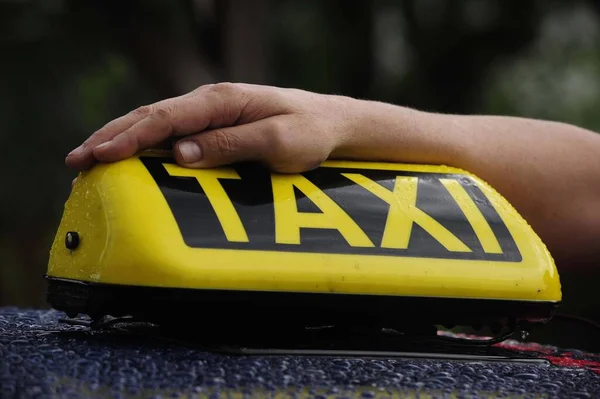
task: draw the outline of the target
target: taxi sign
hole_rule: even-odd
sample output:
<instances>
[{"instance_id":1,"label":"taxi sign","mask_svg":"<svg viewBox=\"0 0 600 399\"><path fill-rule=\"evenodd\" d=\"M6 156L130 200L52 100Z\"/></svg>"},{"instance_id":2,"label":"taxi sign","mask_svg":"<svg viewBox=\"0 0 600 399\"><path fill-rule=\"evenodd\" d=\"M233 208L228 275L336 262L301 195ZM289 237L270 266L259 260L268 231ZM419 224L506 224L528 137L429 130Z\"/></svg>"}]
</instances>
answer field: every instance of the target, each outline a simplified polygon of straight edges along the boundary
<instances>
[{"instance_id":1,"label":"taxi sign","mask_svg":"<svg viewBox=\"0 0 600 399\"><path fill-rule=\"evenodd\" d=\"M126 160L109 164L99 164L79 177L67 202L51 253L47 274L49 278L128 286L217 290L503 300L559 303L561 299L560 281L554 261L542 241L506 199L478 177L465 171L444 166L328 161L315 170L294 174L278 174L250 162L212 169L188 169L177 165L169 153L148 151ZM65 245L65 237L76 232L77 247Z\"/></svg>"}]
</instances>

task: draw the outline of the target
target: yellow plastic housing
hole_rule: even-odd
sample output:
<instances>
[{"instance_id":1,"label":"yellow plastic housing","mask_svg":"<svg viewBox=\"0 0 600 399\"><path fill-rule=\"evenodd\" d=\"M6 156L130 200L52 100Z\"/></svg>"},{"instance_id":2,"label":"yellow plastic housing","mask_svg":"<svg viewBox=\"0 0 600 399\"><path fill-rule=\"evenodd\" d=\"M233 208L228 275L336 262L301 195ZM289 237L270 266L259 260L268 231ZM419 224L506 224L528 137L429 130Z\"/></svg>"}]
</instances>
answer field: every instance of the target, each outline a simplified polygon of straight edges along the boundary
<instances>
[{"instance_id":1,"label":"yellow plastic housing","mask_svg":"<svg viewBox=\"0 0 600 399\"><path fill-rule=\"evenodd\" d=\"M185 169L176 165L166 152L146 152L118 163L98 165L80 175L65 206L63 216L51 250L47 273L49 277L97 283L154 287L323 293L367 294L393 296L440 297L560 302L561 292L559 277L553 259L540 239L528 224L502 196L478 178L465 171L443 166L327 161L317 170L301 174L279 174L245 164L206 170ZM68 232L77 232L80 244L74 249L66 248L65 239Z\"/></svg>"}]
</instances>

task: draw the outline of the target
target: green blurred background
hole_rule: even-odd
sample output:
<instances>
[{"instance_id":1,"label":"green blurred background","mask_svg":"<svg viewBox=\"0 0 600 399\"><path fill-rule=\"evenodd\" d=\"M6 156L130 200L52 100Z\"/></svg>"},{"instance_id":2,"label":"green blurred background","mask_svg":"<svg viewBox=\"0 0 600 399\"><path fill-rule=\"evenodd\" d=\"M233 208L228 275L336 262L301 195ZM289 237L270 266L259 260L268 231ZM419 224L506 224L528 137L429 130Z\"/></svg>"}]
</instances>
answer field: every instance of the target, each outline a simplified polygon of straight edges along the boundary
<instances>
[{"instance_id":1,"label":"green blurred background","mask_svg":"<svg viewBox=\"0 0 600 399\"><path fill-rule=\"evenodd\" d=\"M44 274L49 248L75 173L64 167L64 156L101 125L143 104L187 92L202 84L220 81L239 81L297 87L309 90L375 99L440 112L504 114L564 121L600 132L600 2L596 0L549 1L457 0L354 1L350 0L186 0L182 1L136 0L5 0L0 2L0 127L2 185L0 199L0 305L46 307ZM568 271L568 265L563 265L564 311L594 318L600 313L597 288L600 283L600 272L593 276ZM582 325L561 323L551 330L561 338L581 329Z\"/></svg>"}]
</instances>

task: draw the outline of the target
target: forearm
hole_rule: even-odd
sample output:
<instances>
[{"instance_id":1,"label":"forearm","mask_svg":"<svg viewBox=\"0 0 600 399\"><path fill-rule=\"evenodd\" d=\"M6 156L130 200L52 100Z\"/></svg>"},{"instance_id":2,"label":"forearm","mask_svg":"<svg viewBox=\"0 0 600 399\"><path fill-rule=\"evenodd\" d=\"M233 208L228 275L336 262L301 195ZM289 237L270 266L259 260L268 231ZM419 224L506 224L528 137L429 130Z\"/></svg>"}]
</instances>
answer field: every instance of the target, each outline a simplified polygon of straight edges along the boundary
<instances>
[{"instance_id":1,"label":"forearm","mask_svg":"<svg viewBox=\"0 0 600 399\"><path fill-rule=\"evenodd\" d=\"M442 164L463 168L485 180L507 198L540 235L558 261L575 265L600 263L600 256L596 248L600 235L600 135L580 128L560 123L509 117L485 116L462 116L426 113L380 103L363 102L364 113L357 120L358 129L352 129L346 142L332 155L349 158L404 162Z\"/></svg>"}]
</instances>

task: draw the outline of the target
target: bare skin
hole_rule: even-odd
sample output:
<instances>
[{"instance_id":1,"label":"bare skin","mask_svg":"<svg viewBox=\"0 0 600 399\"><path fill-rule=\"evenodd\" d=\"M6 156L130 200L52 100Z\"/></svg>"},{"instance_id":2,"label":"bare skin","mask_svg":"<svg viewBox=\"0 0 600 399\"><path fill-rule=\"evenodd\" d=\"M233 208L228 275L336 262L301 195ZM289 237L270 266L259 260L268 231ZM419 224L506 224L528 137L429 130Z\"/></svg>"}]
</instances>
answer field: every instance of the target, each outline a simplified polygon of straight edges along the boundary
<instances>
[{"instance_id":1,"label":"bare skin","mask_svg":"<svg viewBox=\"0 0 600 399\"><path fill-rule=\"evenodd\" d=\"M597 266L600 261L600 135L578 127L562 123L513 117L434 114L388 104L277 87L222 83L201 87L188 94L142 107L108 123L67 156L66 165L77 170L89 169L97 162L115 162L133 155L140 150L172 144L175 158L180 165L192 168L208 168L246 160L260 161L276 172L293 173L313 169L326 159L339 159L451 165L470 171L489 183L508 199L542 238L559 264L569 268Z\"/></svg>"}]
</instances>

